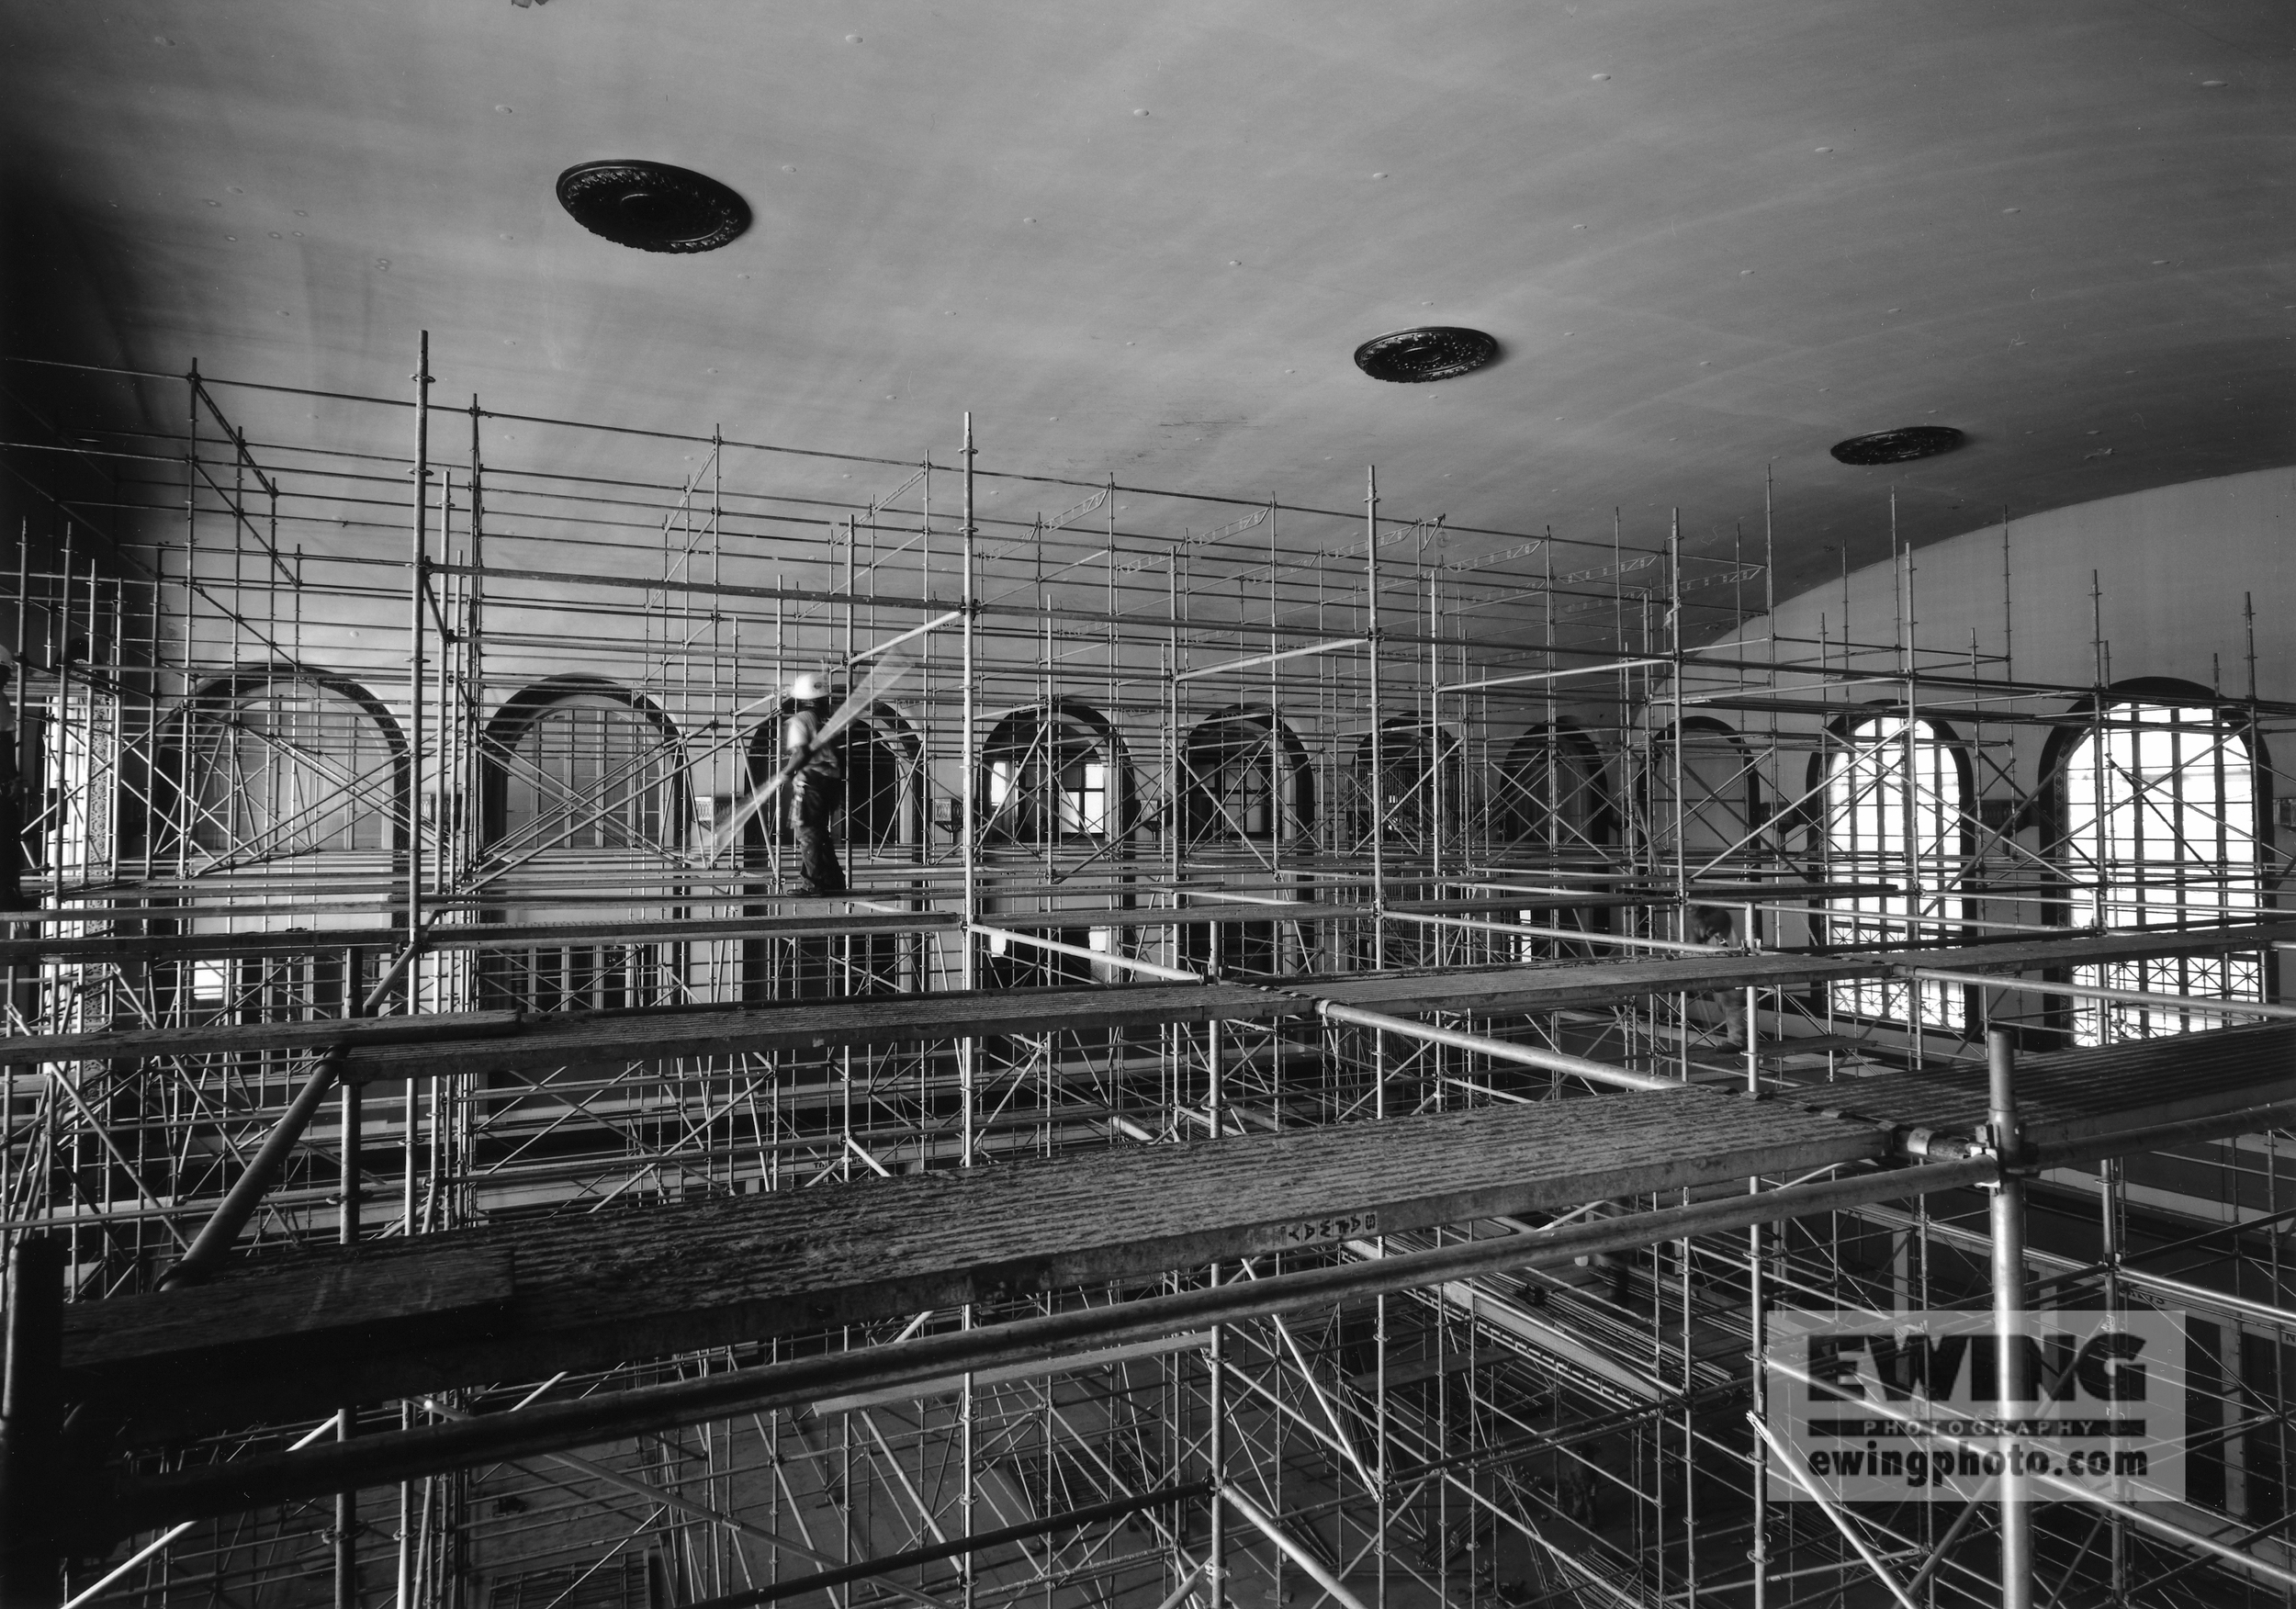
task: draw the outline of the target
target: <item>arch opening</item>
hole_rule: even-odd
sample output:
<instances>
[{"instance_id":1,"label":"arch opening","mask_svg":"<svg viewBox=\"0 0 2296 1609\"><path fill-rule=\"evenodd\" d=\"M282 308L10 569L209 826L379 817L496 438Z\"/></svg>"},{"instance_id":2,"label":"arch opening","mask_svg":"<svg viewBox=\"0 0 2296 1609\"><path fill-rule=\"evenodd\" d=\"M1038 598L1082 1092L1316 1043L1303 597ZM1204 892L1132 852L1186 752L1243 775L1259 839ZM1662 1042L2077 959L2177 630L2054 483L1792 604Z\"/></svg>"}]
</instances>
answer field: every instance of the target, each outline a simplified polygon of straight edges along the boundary
<instances>
[{"instance_id":1,"label":"arch opening","mask_svg":"<svg viewBox=\"0 0 2296 1609\"><path fill-rule=\"evenodd\" d=\"M2085 723L2054 733L2043 757L2045 851L2065 879L2064 916L2069 923L2107 930L2141 928L2189 928L2245 920L2268 900L2264 871L2268 768L2246 711L2194 684L2165 678L2124 681L2074 706ZM2121 989L2229 999L2261 999L2266 986L2264 956L2249 952L2166 957L2074 968L2074 982ZM2228 1020L2145 1006L2076 999L2068 1015L2073 1041L2084 1047L2222 1026Z\"/></svg>"},{"instance_id":2,"label":"arch opening","mask_svg":"<svg viewBox=\"0 0 2296 1609\"><path fill-rule=\"evenodd\" d=\"M1965 745L1942 723L1878 711L1843 716L1830 726L1809 767L1818 873L1826 883L1896 885L1899 893L1830 895L1820 902L1819 934L1824 944L1853 949L1892 944L1958 942L1966 905L1961 894L1964 872L1975 850L1973 771ZM1958 985L1922 982L1914 996L1902 981L1860 980L1830 985L1834 1009L1851 1015L1958 1032L1967 1021L1967 991Z\"/></svg>"}]
</instances>

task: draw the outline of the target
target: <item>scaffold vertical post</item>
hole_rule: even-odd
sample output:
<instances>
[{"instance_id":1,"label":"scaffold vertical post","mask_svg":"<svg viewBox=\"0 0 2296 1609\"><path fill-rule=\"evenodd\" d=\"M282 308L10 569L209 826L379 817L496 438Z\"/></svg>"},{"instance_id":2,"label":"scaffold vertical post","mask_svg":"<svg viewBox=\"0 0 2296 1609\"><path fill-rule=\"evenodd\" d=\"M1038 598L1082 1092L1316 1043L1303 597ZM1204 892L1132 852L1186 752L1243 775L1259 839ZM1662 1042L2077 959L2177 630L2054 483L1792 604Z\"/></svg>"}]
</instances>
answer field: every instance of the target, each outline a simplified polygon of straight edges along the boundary
<instances>
[{"instance_id":1,"label":"scaffold vertical post","mask_svg":"<svg viewBox=\"0 0 2296 1609\"><path fill-rule=\"evenodd\" d=\"M2119 1274L2124 1251L2124 1198L2122 1158L2116 1156L2101 1159L2099 1165L2101 1260L2106 1264L2103 1294L2107 1313L2118 1313L2122 1308L2122 1282ZM2128 1538L2125 1520L2117 1512L2108 1514L2110 1603L2122 1603L2127 1596Z\"/></svg>"},{"instance_id":2,"label":"scaffold vertical post","mask_svg":"<svg viewBox=\"0 0 2296 1609\"><path fill-rule=\"evenodd\" d=\"M1385 871L1386 781L1380 680L1379 584L1377 522L1379 502L1376 467L1367 467L1366 497L1366 667L1369 735L1369 814L1373 923L1374 967L1385 966Z\"/></svg>"},{"instance_id":3,"label":"scaffold vertical post","mask_svg":"<svg viewBox=\"0 0 2296 1609\"><path fill-rule=\"evenodd\" d=\"M355 1246L360 1235L360 1180L359 1155L362 1145L362 1086L353 1079L341 1082L340 1110L340 1194L338 1240L345 1247ZM357 1492L347 1489L335 1494L332 1547L335 1609L361 1609L356 1546ZM356 1433L356 1406L346 1404L338 1411L337 1440L349 1442Z\"/></svg>"},{"instance_id":4,"label":"scaffold vertical post","mask_svg":"<svg viewBox=\"0 0 2296 1609\"><path fill-rule=\"evenodd\" d=\"M421 332L415 387L415 429L410 602L409 782L406 804L407 915L406 942L411 946L418 942L422 926L423 860L424 630L423 609L429 562L427 551L427 443L430 382L428 331ZM410 963L407 984L407 1009L411 1014L420 1004L422 963L419 957Z\"/></svg>"},{"instance_id":5,"label":"scaffold vertical post","mask_svg":"<svg viewBox=\"0 0 2296 1609\"><path fill-rule=\"evenodd\" d=\"M2016 1173L2018 1141L2012 1037L2009 1030L1996 1026L1987 1031L1991 1140L2000 1170L1991 1200L1992 1273L1998 1416L2005 1422L2016 1418L2013 1404L2020 1399L2025 1259L2025 1202L2022 1180ZM1999 1441L2004 1464L1999 1485L2001 1609L2032 1609L2032 1535L2028 1487L2022 1472L2019 1437L2004 1433Z\"/></svg>"},{"instance_id":6,"label":"scaffold vertical post","mask_svg":"<svg viewBox=\"0 0 2296 1609\"><path fill-rule=\"evenodd\" d=\"M974 446L971 412L963 413L961 546L962 657L962 736L957 781L962 792L963 921L961 932L961 985L968 991L977 986L976 926L980 917L976 838L976 706L974 684L976 647ZM962 1378L960 1397L960 1477L959 1518L962 1536L974 1531L976 1409L974 1376L969 1371ZM969 1036L959 1041L961 1117L960 1167L971 1167L974 1162L979 1040ZM974 1556L969 1551L961 1556L962 1602L965 1609L974 1609L977 1584ZM974 1308L969 1302L962 1306L961 1322L969 1330L974 1322Z\"/></svg>"},{"instance_id":7,"label":"scaffold vertical post","mask_svg":"<svg viewBox=\"0 0 2296 1609\"><path fill-rule=\"evenodd\" d=\"M1228 1409L1225 1390L1225 1325L1212 1325L1207 1356L1208 1381L1208 1411L1207 1448L1211 1494L1209 1508L1209 1520L1206 1609L1224 1609L1227 1603L1227 1528L1223 1499L1225 1491ZM1215 1287L1221 1283L1221 1268L1215 1263L1210 1272L1210 1281Z\"/></svg>"},{"instance_id":8,"label":"scaffold vertical post","mask_svg":"<svg viewBox=\"0 0 2296 1609\"><path fill-rule=\"evenodd\" d=\"M30 1234L18 1240L11 1252L5 1348L6 1378L0 1393L0 1603L27 1609L50 1609L61 1600L61 1562L54 1539L56 1468L61 1433L62 1339L64 1270L62 1249L51 1235Z\"/></svg>"}]
</instances>

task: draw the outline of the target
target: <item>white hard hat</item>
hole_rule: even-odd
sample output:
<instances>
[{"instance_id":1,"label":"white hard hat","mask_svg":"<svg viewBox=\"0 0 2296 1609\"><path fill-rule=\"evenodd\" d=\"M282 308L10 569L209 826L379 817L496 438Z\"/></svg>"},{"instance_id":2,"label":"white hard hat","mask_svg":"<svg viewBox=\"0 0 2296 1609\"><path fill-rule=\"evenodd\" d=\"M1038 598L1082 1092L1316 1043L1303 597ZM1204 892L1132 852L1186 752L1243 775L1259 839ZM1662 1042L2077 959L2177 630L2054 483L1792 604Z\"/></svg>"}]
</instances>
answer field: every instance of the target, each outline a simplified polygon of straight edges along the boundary
<instances>
[{"instance_id":1,"label":"white hard hat","mask_svg":"<svg viewBox=\"0 0 2296 1609\"><path fill-rule=\"evenodd\" d=\"M797 675L790 685L790 697L800 702L809 702L829 696L828 678L817 671L806 671Z\"/></svg>"}]
</instances>

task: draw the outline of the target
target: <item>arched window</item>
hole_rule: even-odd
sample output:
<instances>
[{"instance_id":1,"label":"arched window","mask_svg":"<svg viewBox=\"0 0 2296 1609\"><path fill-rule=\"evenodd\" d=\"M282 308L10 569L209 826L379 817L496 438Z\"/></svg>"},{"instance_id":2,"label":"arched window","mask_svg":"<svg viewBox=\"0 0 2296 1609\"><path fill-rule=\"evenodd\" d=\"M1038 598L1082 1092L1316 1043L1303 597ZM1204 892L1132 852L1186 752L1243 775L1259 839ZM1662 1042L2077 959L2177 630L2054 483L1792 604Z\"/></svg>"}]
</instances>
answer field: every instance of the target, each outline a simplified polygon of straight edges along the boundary
<instances>
[{"instance_id":1,"label":"arched window","mask_svg":"<svg viewBox=\"0 0 2296 1609\"><path fill-rule=\"evenodd\" d=\"M1062 699L1048 708L1036 706L1010 713L996 724L982 749L976 799L980 836L987 843L1030 843L1104 839L1129 830L1133 804L1129 765L1120 736L1103 715L1080 701Z\"/></svg>"},{"instance_id":2,"label":"arched window","mask_svg":"<svg viewBox=\"0 0 2296 1609\"><path fill-rule=\"evenodd\" d=\"M1314 808L1313 777L1306 750L1290 726L1265 707L1237 704L1216 713L1191 730L1183 751L1186 841L1191 844L1225 841L1290 842L1305 835L1312 827Z\"/></svg>"},{"instance_id":3,"label":"arched window","mask_svg":"<svg viewBox=\"0 0 2296 1609\"><path fill-rule=\"evenodd\" d=\"M198 870L330 852L388 852L400 836L407 777L404 740L392 718L366 690L345 679L297 667L240 671L209 683L189 697L176 719L177 789L170 816L153 838L163 857L183 849Z\"/></svg>"},{"instance_id":4,"label":"arched window","mask_svg":"<svg viewBox=\"0 0 2296 1609\"><path fill-rule=\"evenodd\" d=\"M1380 723L1379 786L1373 786L1373 742L1368 732L1358 740L1353 762L1356 805L1352 825L1358 846L1370 840L1376 804L1386 841L1399 847L1420 848L1439 818L1455 823L1462 817L1460 745L1457 737L1415 714L1388 717Z\"/></svg>"},{"instance_id":5,"label":"arched window","mask_svg":"<svg viewBox=\"0 0 2296 1609\"><path fill-rule=\"evenodd\" d=\"M1679 759L1679 799L1674 733L1670 728L1654 738L1643 791L1649 842L1661 862L1671 868L1677 857L1691 878L1744 868L1746 861L1767 861L1762 797L1756 753L1727 724L1709 716L1691 716L1683 721Z\"/></svg>"},{"instance_id":6,"label":"arched window","mask_svg":"<svg viewBox=\"0 0 2296 1609\"><path fill-rule=\"evenodd\" d=\"M1812 757L1810 784L1821 873L1829 883L1888 883L1903 893L1828 898L1822 929L1829 945L1953 941L1957 930L1941 925L1964 915L1963 872L1974 849L1971 766L1964 747L1941 724L1879 712L1844 716L1829 728L1820 752ZM1871 980L1832 985L1835 1008L1851 1014L1901 1022L1909 1020L1906 984ZM1957 985L1920 985L1920 1025L1958 1030L1965 1020L1965 992Z\"/></svg>"},{"instance_id":7,"label":"arched window","mask_svg":"<svg viewBox=\"0 0 2296 1609\"><path fill-rule=\"evenodd\" d=\"M1508 862L1539 870L1584 870L1607 864L1603 847L1615 838L1615 811L1603 780L1601 755L1590 736L1567 722L1534 726L1516 737L1493 771L1489 806L1491 834ZM1552 906L1543 904L1515 913L1525 927L1582 929L1608 926L1608 912L1582 906ZM1516 960L1525 962L1588 953L1586 946L1546 934L1516 934L1512 946Z\"/></svg>"},{"instance_id":8,"label":"arched window","mask_svg":"<svg viewBox=\"0 0 2296 1609\"><path fill-rule=\"evenodd\" d=\"M2059 730L2044 757L2051 853L2067 881L2071 921L2105 928L2204 927L2241 919L2261 903L2260 843L2264 809L2257 741L2244 713L2192 684L2152 679L2123 683L2077 709L2087 724ZM2075 969L2077 982L2125 989L2221 998L2261 998L2264 982L2262 957L2252 953L2159 958ZM2224 1019L2128 1005L2076 1001L2072 1015L2076 1042L2088 1045L2219 1026Z\"/></svg>"},{"instance_id":9,"label":"arched window","mask_svg":"<svg viewBox=\"0 0 2296 1609\"><path fill-rule=\"evenodd\" d=\"M537 685L513 698L490 724L485 741L485 835L490 854L513 860L545 850L631 850L670 852L682 846L691 812L680 741L669 719L650 700L599 679L567 675Z\"/></svg>"},{"instance_id":10,"label":"arched window","mask_svg":"<svg viewBox=\"0 0 2296 1609\"><path fill-rule=\"evenodd\" d=\"M1590 736L1566 723L1534 726L1515 738L1498 769L1491 808L1493 828L1501 842L1542 864L1593 863L1601 859L1601 848L1613 833L1612 807L1603 783L1601 756Z\"/></svg>"},{"instance_id":11,"label":"arched window","mask_svg":"<svg viewBox=\"0 0 2296 1609\"><path fill-rule=\"evenodd\" d=\"M209 681L184 701L165 735L147 839L154 863L179 863L195 875L276 862L383 865L403 844L409 770L402 732L380 702L353 680L303 666L250 667ZM179 1005L197 1020L260 1021L339 1015L366 991L385 958L321 949L309 931L284 928L278 952L181 962L174 966Z\"/></svg>"},{"instance_id":12,"label":"arched window","mask_svg":"<svg viewBox=\"0 0 2296 1609\"><path fill-rule=\"evenodd\" d=\"M511 699L488 725L482 743L482 851L499 890L525 892L530 912L546 913L553 880L522 885L518 870L567 862L622 864L644 874L680 856L692 812L681 747L673 724L649 699L602 679L570 674L538 683ZM638 942L542 946L521 951L488 951L479 968L480 996L486 1005L519 1004L535 1010L607 1009L672 1003L682 996L682 952L676 943ZM621 914L633 919L660 919L665 887L640 874ZM587 905L565 915L597 919L605 912Z\"/></svg>"}]
</instances>

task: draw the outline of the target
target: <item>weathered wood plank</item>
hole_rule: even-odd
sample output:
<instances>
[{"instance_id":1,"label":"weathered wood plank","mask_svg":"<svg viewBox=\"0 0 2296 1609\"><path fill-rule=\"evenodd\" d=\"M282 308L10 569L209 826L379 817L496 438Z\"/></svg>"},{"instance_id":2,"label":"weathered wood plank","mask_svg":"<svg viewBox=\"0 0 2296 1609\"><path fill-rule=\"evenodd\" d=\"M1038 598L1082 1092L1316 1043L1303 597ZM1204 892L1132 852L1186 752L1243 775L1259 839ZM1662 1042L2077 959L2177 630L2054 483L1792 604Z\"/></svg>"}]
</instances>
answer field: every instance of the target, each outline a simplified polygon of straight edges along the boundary
<instances>
[{"instance_id":1,"label":"weathered wood plank","mask_svg":"<svg viewBox=\"0 0 2296 1609\"><path fill-rule=\"evenodd\" d=\"M2271 1023L2259 1026L2219 1029L2022 1059L2016 1074L2020 1131L2036 1145L2086 1140L2141 1121L2154 1125L2240 1111L2260 1103L2296 1097L2296 1023ZM1853 1078L1810 1090L1805 1097L1844 1115L1969 1140L1988 1117L1988 1075L1982 1066L1956 1064Z\"/></svg>"},{"instance_id":2,"label":"weathered wood plank","mask_svg":"<svg viewBox=\"0 0 2296 1609\"><path fill-rule=\"evenodd\" d=\"M382 1344L311 1348L291 1374L212 1366L193 1384L162 1357L107 1372L107 1383L148 1434L177 1434L261 1412L269 1417L499 1378L519 1378L1089 1283L1497 1214L1538 1213L1606 1198L1881 1157L1888 1133L1878 1127L1688 1087L1678 1093L1593 1097L1104 1153L864 1182L835 1189L741 1197L371 1243L355 1255L373 1266L474 1248L515 1250L516 1289L501 1327L485 1335L411 1347ZM222 1276L213 1291L270 1289L278 1304L355 1254L319 1247L253 1261ZM101 1333L109 1309L132 1327L136 1307L162 1297L90 1304L86 1322ZM205 1356L247 1329L218 1323L232 1333L183 1338Z\"/></svg>"},{"instance_id":3,"label":"weathered wood plank","mask_svg":"<svg viewBox=\"0 0 2296 1609\"><path fill-rule=\"evenodd\" d=\"M1704 993L1730 988L1801 988L1829 982L1902 976L1917 969L2028 971L2191 953L2216 953L2259 947L2296 931L2296 924L2282 923L2182 932L2121 932L1919 951L1883 951L1848 956L1772 953L1716 956L1694 955L1442 972L1423 975L1283 980L1283 987L1353 1005L1392 1011L1463 1010L1496 1014L1536 1013L1618 1002L1646 994Z\"/></svg>"},{"instance_id":4,"label":"weathered wood plank","mask_svg":"<svg viewBox=\"0 0 2296 1609\"><path fill-rule=\"evenodd\" d=\"M441 1344L482 1335L505 1320L514 1293L514 1249L505 1243L452 1245L418 1258L367 1259L354 1253L291 1279L247 1279L119 1300L70 1304L64 1311L64 1344L73 1391L106 1401L140 1395L197 1395L216 1374L258 1382L280 1371L294 1373L318 1356Z\"/></svg>"},{"instance_id":5,"label":"weathered wood plank","mask_svg":"<svg viewBox=\"0 0 2296 1609\"><path fill-rule=\"evenodd\" d=\"M2223 953L2263 948L2296 934L2296 922L2281 921L2233 928L2205 928L2178 931L2129 929L2054 939L2033 939L1923 951L1896 951L1885 957L1896 975L1924 968L1966 971L2027 971L2096 964L2185 954Z\"/></svg>"},{"instance_id":6,"label":"weathered wood plank","mask_svg":"<svg viewBox=\"0 0 2296 1609\"><path fill-rule=\"evenodd\" d=\"M240 1054L315 1049L339 1044L355 1046L486 1041L515 1031L521 1020L519 1012L492 1010L412 1017L321 1018L283 1022L126 1030L96 1033L0 1038L0 1064L90 1061L141 1061L197 1054Z\"/></svg>"},{"instance_id":7,"label":"weathered wood plank","mask_svg":"<svg viewBox=\"0 0 2296 1609\"><path fill-rule=\"evenodd\" d=\"M580 1063L711 1057L1004 1034L1012 1035L1228 1019L1267 1019L1311 1013L1311 1003L1243 985L1142 985L1095 988L952 992L808 1002L784 1002L736 1009L616 1014L555 1014L527 1018L518 1034L482 1043L378 1047L355 1051L346 1059L344 1076L355 1082L501 1071L535 1071Z\"/></svg>"}]
</instances>

